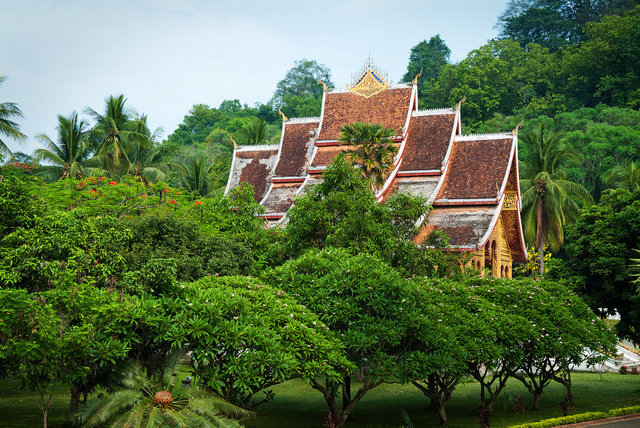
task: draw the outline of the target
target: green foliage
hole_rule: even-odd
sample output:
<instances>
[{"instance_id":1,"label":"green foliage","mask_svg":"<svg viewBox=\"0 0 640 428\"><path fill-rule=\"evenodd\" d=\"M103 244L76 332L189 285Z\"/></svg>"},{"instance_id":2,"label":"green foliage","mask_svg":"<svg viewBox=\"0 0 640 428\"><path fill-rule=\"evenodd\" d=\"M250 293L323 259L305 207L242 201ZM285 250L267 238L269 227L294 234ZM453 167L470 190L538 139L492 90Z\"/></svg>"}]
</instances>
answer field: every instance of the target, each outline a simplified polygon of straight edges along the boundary
<instances>
[{"instance_id":1,"label":"green foliage","mask_svg":"<svg viewBox=\"0 0 640 428\"><path fill-rule=\"evenodd\" d=\"M344 356L341 345L312 311L301 305L282 291L264 285L260 282L246 277L217 277L210 276L193 283L181 285L180 291L175 298L166 298L164 305L172 314L173 320L166 336L177 346L187 343L193 354L193 364L196 375L203 380L208 387L228 400L248 409L273 397L267 392L265 398L256 402L252 399L257 392L293 377L301 376L306 379L322 378L335 379L341 371L349 369L350 365Z\"/></svg>"},{"instance_id":2,"label":"green foliage","mask_svg":"<svg viewBox=\"0 0 640 428\"><path fill-rule=\"evenodd\" d=\"M45 160L54 165L51 167L46 167L45 172L53 177L62 179L69 178L80 178L84 177L85 173L83 166L84 161L89 157L91 152L88 139L88 124L78 118L78 114L75 112L68 117L58 115L58 125L57 129L58 133L57 142L55 142L44 134L37 137L46 144L46 148L42 149L36 149L34 152L34 160L37 164L40 160Z\"/></svg>"},{"instance_id":3,"label":"green foliage","mask_svg":"<svg viewBox=\"0 0 640 428\"><path fill-rule=\"evenodd\" d=\"M517 425L513 425L512 428L545 428L571 424L621 416L628 415L640 412L640 406L633 406L622 408L609 410L605 412L591 412L581 413L573 415L555 418L546 419L538 422Z\"/></svg>"},{"instance_id":4,"label":"green foliage","mask_svg":"<svg viewBox=\"0 0 640 428\"><path fill-rule=\"evenodd\" d=\"M422 95L430 84L437 79L443 66L449 63L450 54L450 50L441 38L439 34L435 36L431 37L429 41L424 40L411 48L407 70L402 79L405 82L410 82L420 73L422 73L418 80L418 94ZM423 100L419 98L422 105Z\"/></svg>"},{"instance_id":5,"label":"green foliage","mask_svg":"<svg viewBox=\"0 0 640 428\"><path fill-rule=\"evenodd\" d=\"M23 114L19 107L14 102L2 102L0 105L0 137L7 137L20 141L28 137L19 131L19 126L13 119L23 118ZM13 155L5 142L0 138L0 156L5 157L9 160L13 160ZM6 78L6 76L0 76L0 83L1 85Z\"/></svg>"},{"instance_id":6,"label":"green foliage","mask_svg":"<svg viewBox=\"0 0 640 428\"><path fill-rule=\"evenodd\" d=\"M158 374L150 373L139 364L130 364L121 374L120 384L117 390L89 403L82 416L83 425L88 427L105 426L170 426L174 425L225 428L240 427L237 422L224 416L225 414L237 417L249 415L248 413L216 397L197 386L184 389L178 387L178 378L181 369L185 367L184 357L177 350L167 357L164 367Z\"/></svg>"},{"instance_id":7,"label":"green foliage","mask_svg":"<svg viewBox=\"0 0 640 428\"><path fill-rule=\"evenodd\" d=\"M333 87L330 70L325 65L319 64L314 60L303 59L295 62L293 67L288 71L283 79L279 82L270 103L276 109L280 108L288 117L307 116L318 116L320 113L323 87L319 80L323 82L329 87Z\"/></svg>"},{"instance_id":8,"label":"green foliage","mask_svg":"<svg viewBox=\"0 0 640 428\"><path fill-rule=\"evenodd\" d=\"M359 169L361 175L370 182L371 190L377 190L382 186L393 169L395 156L398 152L398 146L391 141L395 135L395 131L378 124L355 122L355 123L342 126L340 130L339 140L340 144L348 144L354 148L344 151L344 156L351 164Z\"/></svg>"},{"instance_id":9,"label":"green foliage","mask_svg":"<svg viewBox=\"0 0 640 428\"><path fill-rule=\"evenodd\" d=\"M0 289L0 304L2 308L2 318L0 340L0 360L4 369L10 371L9 375L20 380L24 385L38 391L40 399L39 405L43 415L45 427L52 394L60 382L85 384L90 376L101 370L109 370L126 357L134 339L131 318L132 302L111 291L101 290L86 284L77 284L70 275L58 283L58 288L38 293L31 293L21 289Z\"/></svg>"},{"instance_id":10,"label":"green foliage","mask_svg":"<svg viewBox=\"0 0 640 428\"><path fill-rule=\"evenodd\" d=\"M138 293L144 291L157 293L171 285L169 278L180 281L192 281L208 275L236 275L249 273L254 265L251 252L241 243L231 237L222 234L210 235L201 233L196 224L168 215L161 216L145 216L131 219L127 224L131 231L131 237L124 253L126 269L134 275L127 280L125 289ZM164 274L166 279L159 281ZM173 271L174 275L169 275Z\"/></svg>"},{"instance_id":11,"label":"green foliage","mask_svg":"<svg viewBox=\"0 0 640 428\"><path fill-rule=\"evenodd\" d=\"M24 173L12 167L2 167L0 170L0 243L2 238L9 234L19 227L29 227L32 223L37 212L42 209L32 197L29 191L30 186Z\"/></svg>"},{"instance_id":12,"label":"green foliage","mask_svg":"<svg viewBox=\"0 0 640 428\"><path fill-rule=\"evenodd\" d=\"M434 267L439 265L438 274L445 275L460 271L457 267L457 256L433 250L421 250L410 240L417 233L416 222L428 209L425 199L400 194L392 196L383 204L378 204L369 188L369 184L356 169L352 167L342 158L337 158L323 175L323 181L317 185L304 196L298 199L289 212L290 220L284 232L284 239L287 246L287 254L294 256L309 248L322 248L326 246L344 248L353 253L366 253L378 256L395 267L409 274L423 275L436 273Z\"/></svg>"},{"instance_id":13,"label":"green foliage","mask_svg":"<svg viewBox=\"0 0 640 428\"><path fill-rule=\"evenodd\" d=\"M604 195L600 203L585 210L580 218L568 231L568 242L567 249L571 259L571 265L575 273L580 276L579 289L594 310L612 314L616 312L620 315L620 321L617 325L618 334L636 341L640 340L640 298L632 281L629 270L630 259L633 254L632 250L640 247L640 189L632 193L622 188Z\"/></svg>"},{"instance_id":14,"label":"green foliage","mask_svg":"<svg viewBox=\"0 0 640 428\"><path fill-rule=\"evenodd\" d=\"M438 369L446 357L446 340L434 317L418 307L413 285L378 258L367 254L354 256L342 249L328 248L323 250L310 250L299 258L265 273L263 277L268 283L281 288L297 299L317 315L341 340L350 360L356 366L363 383L353 397L350 392L350 373L344 373L344 381L338 382L334 379L310 379L312 387L322 393L329 407L331 420L338 426L342 426L355 406L366 393L383 382L405 380L414 377L421 378ZM336 392L341 386L343 390L343 408L339 410L336 401Z\"/></svg>"}]
</instances>

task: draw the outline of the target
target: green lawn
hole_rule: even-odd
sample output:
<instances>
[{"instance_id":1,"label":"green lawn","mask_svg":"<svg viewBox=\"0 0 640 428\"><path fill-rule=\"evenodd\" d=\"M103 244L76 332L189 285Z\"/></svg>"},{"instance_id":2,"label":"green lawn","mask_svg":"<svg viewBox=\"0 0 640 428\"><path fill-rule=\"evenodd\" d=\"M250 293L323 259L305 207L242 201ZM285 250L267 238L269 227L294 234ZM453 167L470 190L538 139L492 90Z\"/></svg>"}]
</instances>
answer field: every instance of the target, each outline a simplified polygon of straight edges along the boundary
<instances>
[{"instance_id":1,"label":"green lawn","mask_svg":"<svg viewBox=\"0 0 640 428\"><path fill-rule=\"evenodd\" d=\"M382 385L367 394L358 405L347 426L356 427L399 427L403 425L400 408L406 411L415 427L438 426L437 414L428 408L428 401L414 386ZM310 388L303 381L293 380L272 388L277 395L274 400L259 407L254 418L248 418L242 421L248 427L283 427L291 428L322 427L327 410L320 394ZM600 411L640 404L640 376L606 374L601 377L597 374L574 374L575 408L570 409L570 414L592 411ZM534 412L529 410L531 403L530 395L516 382L509 382L505 395L500 398L495 408L492 426L498 427L561 416L559 404L565 392L560 385L552 384L541 398L541 410ZM37 405L37 396L32 393L19 392L15 385L4 383L0 385L0 425L11 427L41 427L41 415ZM476 426L475 413L479 392L478 383L471 382L461 386L457 389L447 407L450 428ZM48 426L55 428L64 426L67 416L69 395L67 388L62 388L54 398ZM508 398L521 394L527 412L516 416Z\"/></svg>"}]
</instances>

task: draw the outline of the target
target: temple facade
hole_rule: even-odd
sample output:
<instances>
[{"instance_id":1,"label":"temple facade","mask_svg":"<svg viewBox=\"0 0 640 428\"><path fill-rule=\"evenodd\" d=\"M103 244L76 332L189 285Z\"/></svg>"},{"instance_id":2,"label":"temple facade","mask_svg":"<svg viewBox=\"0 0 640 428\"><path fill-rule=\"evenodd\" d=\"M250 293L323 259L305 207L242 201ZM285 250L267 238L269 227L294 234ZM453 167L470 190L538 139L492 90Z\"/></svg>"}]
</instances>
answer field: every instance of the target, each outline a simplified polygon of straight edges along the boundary
<instances>
[{"instance_id":1,"label":"temple facade","mask_svg":"<svg viewBox=\"0 0 640 428\"><path fill-rule=\"evenodd\" d=\"M495 277L511 277L513 262L524 262L527 256L520 215L521 205L518 174L517 129L509 133L462 135L460 103L454 108L418 110L417 79L409 84L392 84L368 61L362 71L352 79L351 85L343 90L325 90L320 117L284 119L280 145L247 146L235 148L226 192L245 181L254 187L256 200L265 208L264 218L269 226L286 224L288 210L308 188L322 180L322 174L338 154L351 148L338 142L341 127L356 122L376 123L395 130L394 143L398 147L393 169L382 186L374 194L381 204L395 191L426 197L433 209L419 221L419 232L414 241L423 246L433 231L441 231L448 236L453 250L469 252L471 257L468 264Z\"/></svg>"}]
</instances>

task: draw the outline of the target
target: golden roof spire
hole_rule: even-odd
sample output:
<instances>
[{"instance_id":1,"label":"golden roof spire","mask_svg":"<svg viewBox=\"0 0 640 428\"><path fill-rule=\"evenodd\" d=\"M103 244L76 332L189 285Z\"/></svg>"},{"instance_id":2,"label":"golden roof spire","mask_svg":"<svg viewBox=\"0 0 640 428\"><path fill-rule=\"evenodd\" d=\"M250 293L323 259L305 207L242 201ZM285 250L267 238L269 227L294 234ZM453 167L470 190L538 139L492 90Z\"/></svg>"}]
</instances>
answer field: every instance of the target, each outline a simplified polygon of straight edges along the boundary
<instances>
[{"instance_id":1,"label":"golden roof spire","mask_svg":"<svg viewBox=\"0 0 640 428\"><path fill-rule=\"evenodd\" d=\"M514 136L518 135L519 128L524 125L524 117L512 132L512 136L513 134Z\"/></svg>"},{"instance_id":2,"label":"golden roof spire","mask_svg":"<svg viewBox=\"0 0 640 428\"><path fill-rule=\"evenodd\" d=\"M412 83L414 86L417 85L418 78L422 76L423 71L422 67L420 71L417 75L416 75L412 81Z\"/></svg>"},{"instance_id":3,"label":"golden roof spire","mask_svg":"<svg viewBox=\"0 0 640 428\"><path fill-rule=\"evenodd\" d=\"M282 116L283 122L285 122L289 120L286 116L281 110L280 107L278 111L281 116Z\"/></svg>"},{"instance_id":4,"label":"golden roof spire","mask_svg":"<svg viewBox=\"0 0 640 428\"><path fill-rule=\"evenodd\" d=\"M373 96L388 88L392 83L388 78L388 74L380 70L369 56L360 72L354 75L352 73L351 86L347 85L347 89L356 94L368 98Z\"/></svg>"},{"instance_id":5,"label":"golden roof spire","mask_svg":"<svg viewBox=\"0 0 640 428\"><path fill-rule=\"evenodd\" d=\"M323 90L325 93L328 89L328 86L319 78L318 77L318 82L323 85Z\"/></svg>"}]
</instances>

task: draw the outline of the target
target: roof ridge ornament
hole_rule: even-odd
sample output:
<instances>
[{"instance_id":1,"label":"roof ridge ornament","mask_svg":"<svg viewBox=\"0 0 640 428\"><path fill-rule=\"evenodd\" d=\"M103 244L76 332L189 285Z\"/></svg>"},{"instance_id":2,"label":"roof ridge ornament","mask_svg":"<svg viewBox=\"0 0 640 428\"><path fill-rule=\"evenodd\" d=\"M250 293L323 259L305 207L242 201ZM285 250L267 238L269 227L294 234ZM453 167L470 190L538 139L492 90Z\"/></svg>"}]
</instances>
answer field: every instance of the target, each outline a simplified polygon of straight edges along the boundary
<instances>
[{"instance_id":1,"label":"roof ridge ornament","mask_svg":"<svg viewBox=\"0 0 640 428\"><path fill-rule=\"evenodd\" d=\"M413 78L412 83L415 87L417 85L418 79L418 78L422 76L423 70L423 68L421 68L420 72Z\"/></svg>"},{"instance_id":2,"label":"roof ridge ornament","mask_svg":"<svg viewBox=\"0 0 640 428\"><path fill-rule=\"evenodd\" d=\"M381 92L391 86L392 82L388 79L388 75L386 72L382 72L374 63L370 56L369 56L360 72L354 75L352 73L351 84L346 86L348 90L360 96L367 98L369 98Z\"/></svg>"},{"instance_id":3,"label":"roof ridge ornament","mask_svg":"<svg viewBox=\"0 0 640 428\"><path fill-rule=\"evenodd\" d=\"M465 94L462 99L458 102L456 106L456 110L460 111L462 103L464 103L466 100L466 94Z\"/></svg>"},{"instance_id":4,"label":"roof ridge ornament","mask_svg":"<svg viewBox=\"0 0 640 428\"><path fill-rule=\"evenodd\" d=\"M522 119L518 125L512 130L512 135L517 136L518 134L519 128L523 126L524 122L524 118L522 118Z\"/></svg>"},{"instance_id":5,"label":"roof ridge ornament","mask_svg":"<svg viewBox=\"0 0 640 428\"><path fill-rule=\"evenodd\" d=\"M328 89L328 88L327 84L323 82L320 78L318 78L318 82L323 86L323 90L325 93Z\"/></svg>"},{"instance_id":6,"label":"roof ridge ornament","mask_svg":"<svg viewBox=\"0 0 640 428\"><path fill-rule=\"evenodd\" d=\"M234 151L238 149L238 147L239 147L234 139L230 136L230 142L232 142L233 143Z\"/></svg>"},{"instance_id":7,"label":"roof ridge ornament","mask_svg":"<svg viewBox=\"0 0 640 428\"><path fill-rule=\"evenodd\" d=\"M282 117L283 122L287 122L289 120L286 115L282 112L280 108L278 110L279 113Z\"/></svg>"}]
</instances>

